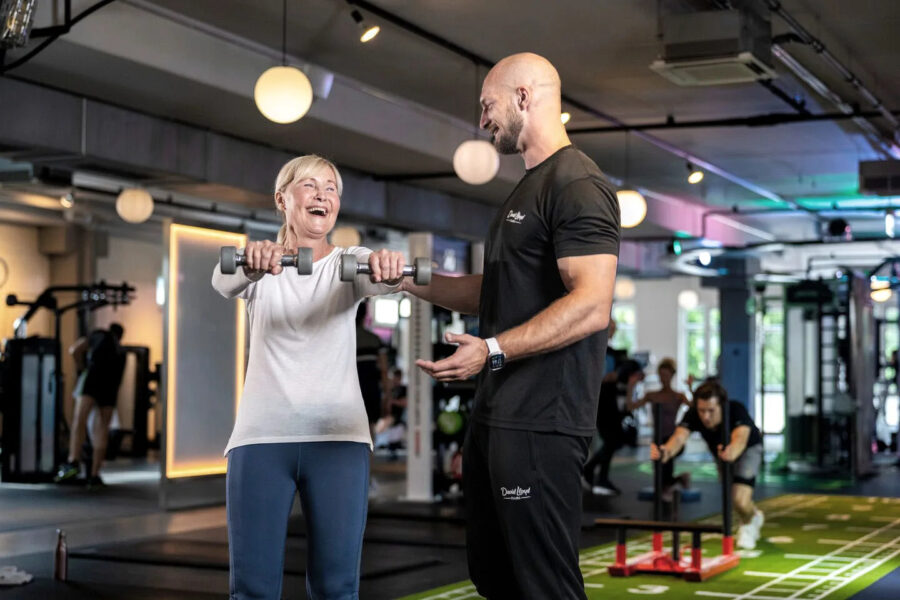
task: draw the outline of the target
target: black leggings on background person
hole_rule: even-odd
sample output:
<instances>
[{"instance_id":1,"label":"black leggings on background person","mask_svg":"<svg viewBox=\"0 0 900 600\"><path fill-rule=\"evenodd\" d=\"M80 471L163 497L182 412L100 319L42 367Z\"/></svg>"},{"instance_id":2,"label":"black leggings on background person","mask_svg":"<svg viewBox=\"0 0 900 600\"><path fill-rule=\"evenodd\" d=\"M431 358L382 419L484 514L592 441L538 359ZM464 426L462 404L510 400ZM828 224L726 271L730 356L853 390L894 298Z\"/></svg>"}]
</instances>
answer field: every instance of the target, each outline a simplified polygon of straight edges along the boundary
<instances>
[{"instance_id":1,"label":"black leggings on background person","mask_svg":"<svg viewBox=\"0 0 900 600\"><path fill-rule=\"evenodd\" d=\"M592 486L596 484L603 486L607 486L611 483L609 477L611 462L616 451L623 446L624 442L623 436L620 430L612 429L602 430L598 432L602 442L602 447L590 457L584 467L583 472L585 478ZM599 474L597 471L599 466Z\"/></svg>"}]
</instances>

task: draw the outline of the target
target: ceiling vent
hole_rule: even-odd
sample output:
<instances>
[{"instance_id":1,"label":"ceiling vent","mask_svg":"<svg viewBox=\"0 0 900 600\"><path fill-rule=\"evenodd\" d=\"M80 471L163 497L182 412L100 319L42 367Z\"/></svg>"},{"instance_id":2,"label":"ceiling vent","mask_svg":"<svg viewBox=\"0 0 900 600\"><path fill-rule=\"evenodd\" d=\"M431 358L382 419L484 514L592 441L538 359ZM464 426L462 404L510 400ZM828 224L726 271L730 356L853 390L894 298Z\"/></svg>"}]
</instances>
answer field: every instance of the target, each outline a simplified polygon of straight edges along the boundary
<instances>
[{"instance_id":1,"label":"ceiling vent","mask_svg":"<svg viewBox=\"0 0 900 600\"><path fill-rule=\"evenodd\" d=\"M663 37L662 58L652 63L650 68L680 86L701 86L748 82L773 79L776 74L770 63L771 55L771 22L752 11L721 10L664 16L663 21Z\"/></svg>"},{"instance_id":2,"label":"ceiling vent","mask_svg":"<svg viewBox=\"0 0 900 600\"><path fill-rule=\"evenodd\" d=\"M859 190L861 194L867 194L883 196L900 196L900 160L886 160L884 161L863 161L859 163Z\"/></svg>"}]
</instances>

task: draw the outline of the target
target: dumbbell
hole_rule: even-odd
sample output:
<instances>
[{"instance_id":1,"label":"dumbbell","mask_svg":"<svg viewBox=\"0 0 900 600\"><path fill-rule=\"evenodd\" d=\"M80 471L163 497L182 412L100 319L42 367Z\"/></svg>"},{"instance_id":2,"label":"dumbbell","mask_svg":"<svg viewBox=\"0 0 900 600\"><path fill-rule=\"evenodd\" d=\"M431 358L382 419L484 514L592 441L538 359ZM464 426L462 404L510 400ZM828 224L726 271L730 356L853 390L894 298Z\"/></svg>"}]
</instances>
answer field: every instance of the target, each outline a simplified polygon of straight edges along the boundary
<instances>
[{"instance_id":1,"label":"dumbbell","mask_svg":"<svg viewBox=\"0 0 900 600\"><path fill-rule=\"evenodd\" d=\"M308 275L312 273L313 267L313 252L311 248L298 247L296 255L282 255L280 264L284 267L296 267L298 275ZM244 255L237 252L237 248L233 246L225 246L220 248L220 260L221 270L223 274L234 274L239 266L243 266L246 264Z\"/></svg>"},{"instance_id":2,"label":"dumbbell","mask_svg":"<svg viewBox=\"0 0 900 600\"><path fill-rule=\"evenodd\" d=\"M353 281L358 274L371 275L371 269L369 264L365 263L359 263L357 255L351 254L343 254L340 259L340 277L341 281L348 282ZM426 285L430 283L432 274L431 261L427 258L415 258L414 265L406 265L403 269L402 276L412 276L416 285Z\"/></svg>"}]
</instances>

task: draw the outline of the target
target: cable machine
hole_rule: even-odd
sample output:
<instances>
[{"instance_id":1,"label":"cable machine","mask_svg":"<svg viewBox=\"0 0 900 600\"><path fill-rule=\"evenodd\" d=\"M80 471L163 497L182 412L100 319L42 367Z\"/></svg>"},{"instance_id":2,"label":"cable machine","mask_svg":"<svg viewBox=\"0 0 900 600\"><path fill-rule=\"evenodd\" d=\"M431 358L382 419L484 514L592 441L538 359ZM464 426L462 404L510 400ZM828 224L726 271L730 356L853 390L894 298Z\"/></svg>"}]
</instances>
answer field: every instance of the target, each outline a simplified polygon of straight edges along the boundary
<instances>
[{"instance_id":1,"label":"cable machine","mask_svg":"<svg viewBox=\"0 0 900 600\"><path fill-rule=\"evenodd\" d=\"M4 415L4 427L0 448L0 475L3 481L42 482L51 480L61 456L61 434L67 427L62 417L63 393L61 342L61 316L71 310L77 310L79 335L87 335L89 313L106 306L129 305L135 288L125 283L115 286L102 281L90 285L54 286L47 288L33 302L21 301L14 294L6 297L7 306L26 306L27 310L15 323L14 337L7 342L0 365L0 408ZM43 307L54 314L54 336L50 338L33 336L26 338L28 321ZM62 306L57 294L78 293L79 300Z\"/></svg>"}]
</instances>

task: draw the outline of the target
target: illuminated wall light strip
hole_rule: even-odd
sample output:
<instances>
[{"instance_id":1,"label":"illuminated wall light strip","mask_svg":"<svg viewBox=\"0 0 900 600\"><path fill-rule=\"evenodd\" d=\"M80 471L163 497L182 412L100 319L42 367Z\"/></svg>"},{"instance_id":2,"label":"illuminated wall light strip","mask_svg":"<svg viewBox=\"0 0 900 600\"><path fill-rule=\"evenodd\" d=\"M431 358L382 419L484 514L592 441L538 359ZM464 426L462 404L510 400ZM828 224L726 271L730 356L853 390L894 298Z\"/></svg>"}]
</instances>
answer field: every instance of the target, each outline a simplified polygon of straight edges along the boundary
<instances>
[{"instance_id":1,"label":"illuminated wall light strip","mask_svg":"<svg viewBox=\"0 0 900 600\"><path fill-rule=\"evenodd\" d=\"M169 479L224 474L227 468L227 461L223 458L215 463L192 461L175 464L175 418L177 404L175 370L177 354L177 320L178 280L177 276L179 265L178 243L181 236L206 238L218 241L222 245L231 245L242 247L246 245L247 235L176 224L171 224L169 232L169 272L168 309L168 348L166 366L166 464L165 477ZM237 413L243 386L245 362L246 314L244 302L239 300L236 305L235 398L235 414Z\"/></svg>"}]
</instances>

